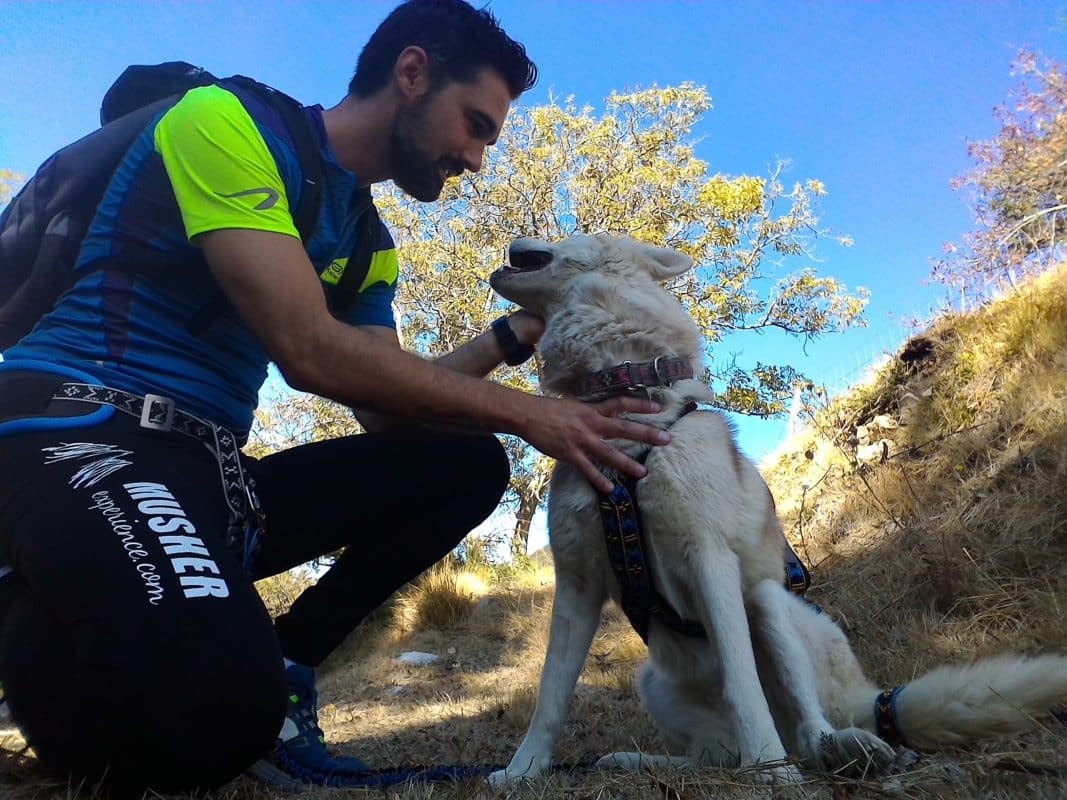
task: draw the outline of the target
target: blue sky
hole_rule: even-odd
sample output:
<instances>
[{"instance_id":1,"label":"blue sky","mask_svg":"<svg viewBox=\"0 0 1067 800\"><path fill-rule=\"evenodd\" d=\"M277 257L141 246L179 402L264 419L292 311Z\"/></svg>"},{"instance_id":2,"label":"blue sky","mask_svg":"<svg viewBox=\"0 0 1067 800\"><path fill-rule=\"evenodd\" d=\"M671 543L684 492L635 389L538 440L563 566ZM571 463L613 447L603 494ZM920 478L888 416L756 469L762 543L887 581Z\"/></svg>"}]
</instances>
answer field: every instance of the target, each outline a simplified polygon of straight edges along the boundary
<instances>
[{"instance_id":1,"label":"blue sky","mask_svg":"<svg viewBox=\"0 0 1067 800\"><path fill-rule=\"evenodd\" d=\"M702 123L697 153L716 173L761 175L778 157L792 160L787 180L822 179L830 193L820 205L824 224L855 239L852 249L823 244L819 271L871 291L868 328L801 346L774 334L725 346L742 358L786 361L835 388L905 336L899 318L929 314L944 290L922 284L943 241L958 239L971 225L965 200L949 188L949 179L968 170L967 141L991 137L997 130L992 111L1018 80L1010 75L1010 61L1021 47L1035 48L1063 62L1067 58L1067 0L1028 0L1024 2L675 2L671 0L495 0L489 5L512 35L524 42L541 70L541 81L521 102L527 106L546 102L550 92L596 106L613 90L692 81L707 87L715 106ZM0 0L0 165L28 175L54 150L95 128L100 98L125 65L185 59L223 75L243 72L309 102L330 106L341 98L361 46L394 3L365 0L289 2L204 0L200 2L39 2ZM785 422L738 421L741 445L754 458L764 456L782 435Z\"/></svg>"}]
</instances>

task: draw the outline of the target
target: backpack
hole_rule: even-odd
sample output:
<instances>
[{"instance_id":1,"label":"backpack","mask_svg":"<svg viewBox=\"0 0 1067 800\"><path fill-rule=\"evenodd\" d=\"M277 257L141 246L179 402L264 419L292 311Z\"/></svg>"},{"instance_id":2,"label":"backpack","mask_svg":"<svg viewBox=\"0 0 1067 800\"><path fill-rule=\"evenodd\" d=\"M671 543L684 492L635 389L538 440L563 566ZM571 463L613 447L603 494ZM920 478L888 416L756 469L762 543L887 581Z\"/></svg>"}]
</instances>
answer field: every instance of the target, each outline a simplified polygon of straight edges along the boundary
<instances>
[{"instance_id":1,"label":"backpack","mask_svg":"<svg viewBox=\"0 0 1067 800\"><path fill-rule=\"evenodd\" d=\"M22 339L77 279L74 267L82 242L113 173L133 141L160 111L176 103L187 90L212 84L231 85L249 91L279 112L292 138L306 184L293 214L294 223L305 245L315 230L322 198L322 168L317 134L297 100L243 75L220 79L203 69L184 62L169 62L157 65L135 65L127 68L107 92L101 104L101 128L51 155L0 214L0 352ZM330 304L335 310L354 303L377 245L380 223L368 189L356 192L351 213L360 213L357 242L340 285L331 289ZM220 288L216 296L197 312L186 328L199 336L229 305Z\"/></svg>"}]
</instances>

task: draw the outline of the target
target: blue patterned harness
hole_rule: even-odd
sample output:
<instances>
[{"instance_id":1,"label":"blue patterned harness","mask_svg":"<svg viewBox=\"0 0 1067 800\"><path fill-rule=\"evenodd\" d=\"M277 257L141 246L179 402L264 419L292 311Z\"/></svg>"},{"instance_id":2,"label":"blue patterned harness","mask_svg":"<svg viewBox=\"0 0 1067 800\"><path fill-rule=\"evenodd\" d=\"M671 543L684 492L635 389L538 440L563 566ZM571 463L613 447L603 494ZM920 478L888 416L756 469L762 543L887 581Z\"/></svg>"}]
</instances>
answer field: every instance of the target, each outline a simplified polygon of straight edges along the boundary
<instances>
[{"instance_id":1,"label":"blue patterned harness","mask_svg":"<svg viewBox=\"0 0 1067 800\"><path fill-rule=\"evenodd\" d=\"M650 619L654 618L672 630L687 636L706 638L706 632L701 622L684 619L655 589L646 554L645 534L636 493L636 479L627 475L609 475L616 484L610 493L599 493L598 504L610 562L621 589L621 607L635 631L647 644ZM811 582L810 572L785 542L785 587L792 592L803 596ZM689 402L668 429L685 415L697 409L696 403ZM643 464L651 450L647 449L636 459Z\"/></svg>"}]
</instances>

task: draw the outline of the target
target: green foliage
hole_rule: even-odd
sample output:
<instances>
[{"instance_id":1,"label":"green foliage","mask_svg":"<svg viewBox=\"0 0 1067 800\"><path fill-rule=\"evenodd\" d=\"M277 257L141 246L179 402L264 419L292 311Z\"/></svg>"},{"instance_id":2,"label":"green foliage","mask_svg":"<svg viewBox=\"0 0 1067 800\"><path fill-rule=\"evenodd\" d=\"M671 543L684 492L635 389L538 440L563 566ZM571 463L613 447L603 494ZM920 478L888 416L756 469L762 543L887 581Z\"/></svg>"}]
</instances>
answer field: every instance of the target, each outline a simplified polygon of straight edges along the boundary
<instances>
[{"instance_id":1,"label":"green foliage","mask_svg":"<svg viewBox=\"0 0 1067 800\"><path fill-rule=\"evenodd\" d=\"M1019 280L1046 269L1062 257L1067 223L1067 74L1063 65L1024 50L1013 63L1013 72L1024 79L994 113L1002 128L991 140L972 142L968 149L976 164L972 172L953 181L953 189L968 191L975 215L976 229L964 237L962 244L945 244L945 256L934 265L933 278L959 289L964 297L982 297L988 289L1005 282L1016 284Z\"/></svg>"},{"instance_id":2,"label":"green foliage","mask_svg":"<svg viewBox=\"0 0 1067 800\"><path fill-rule=\"evenodd\" d=\"M14 195L23 182L22 176L9 169L4 169L0 168L0 211Z\"/></svg>"},{"instance_id":3,"label":"green foliage","mask_svg":"<svg viewBox=\"0 0 1067 800\"><path fill-rule=\"evenodd\" d=\"M645 242L677 248L691 255L699 266L672 286L703 330L710 347L734 331L774 329L807 339L861 324L866 291L851 292L832 278L819 277L811 268L813 243L831 234L819 225L816 203L827 191L817 179L785 186L781 162L765 177L716 174L694 154L695 128L712 104L705 89L688 82L679 86L611 94L600 114L569 99L513 112L480 173L447 184L439 203L416 203L391 186L377 193L380 210L399 243L403 273L396 304L406 346L429 356L447 352L485 330L504 305L487 285L488 274L500 266L511 240L522 235L555 240L576 232L625 234ZM782 413L799 373L787 365L740 366L709 351L709 378L724 408L761 416ZM514 470L512 499L518 518L512 552L523 552L530 519L544 495L549 463L518 440L507 443ZM528 392L536 389L535 364L499 372L499 381ZM318 436L335 427L335 415L303 431ZM841 245L851 244L847 237L835 237Z\"/></svg>"},{"instance_id":4,"label":"green foliage","mask_svg":"<svg viewBox=\"0 0 1067 800\"><path fill-rule=\"evenodd\" d=\"M820 278L809 267L792 274L778 274L788 257L809 262L813 242L830 234L819 226L815 203L826 192L820 181L808 180L787 190L781 179L785 164L778 164L767 177L712 175L706 163L694 156L695 127L712 104L704 88L690 84L610 95L599 116L589 107L577 108L572 99L513 113L481 173L469 177L467 186L453 181L438 204L418 204L394 190L381 200L383 215L397 231L405 272L400 301L406 338L427 353L445 352L480 331L501 309L485 281L487 274L498 267L512 238L527 235L553 240L578 232L612 232L686 251L701 266L674 286L712 344L733 331L774 328L808 338L860 324L867 293L861 290L851 294L833 278ZM758 413L765 413L792 390L749 369L746 383L733 363L713 367L711 376L724 395L732 385L740 396L750 389L759 393ZM528 389L534 384L528 369L507 373L507 383ZM735 410L752 410L747 402Z\"/></svg>"},{"instance_id":5,"label":"green foliage","mask_svg":"<svg viewBox=\"0 0 1067 800\"><path fill-rule=\"evenodd\" d=\"M272 398L256 411L255 422L248 443L244 449L249 455L259 458L286 447L357 434L362 429L349 409L341 404L310 394L286 392L283 397Z\"/></svg>"},{"instance_id":6,"label":"green foliage","mask_svg":"<svg viewBox=\"0 0 1067 800\"><path fill-rule=\"evenodd\" d=\"M312 575L302 568L298 568L258 581L255 585L256 590L272 618L276 617L287 611L295 599L306 589L314 583Z\"/></svg>"}]
</instances>

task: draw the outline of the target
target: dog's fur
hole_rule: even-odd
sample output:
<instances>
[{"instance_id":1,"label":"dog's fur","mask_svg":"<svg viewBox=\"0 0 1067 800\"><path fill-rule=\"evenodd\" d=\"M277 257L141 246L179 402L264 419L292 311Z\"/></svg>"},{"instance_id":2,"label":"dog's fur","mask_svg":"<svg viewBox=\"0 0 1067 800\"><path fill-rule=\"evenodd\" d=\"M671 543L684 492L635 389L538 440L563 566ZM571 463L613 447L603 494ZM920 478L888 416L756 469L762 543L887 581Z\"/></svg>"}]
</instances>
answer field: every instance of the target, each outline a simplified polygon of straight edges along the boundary
<instances>
[{"instance_id":1,"label":"dog's fur","mask_svg":"<svg viewBox=\"0 0 1067 800\"><path fill-rule=\"evenodd\" d=\"M638 688L643 703L679 756L616 753L600 759L601 765L636 769L649 764L769 765L760 774L769 782L794 782L801 777L795 764L834 770L851 763L875 769L888 767L898 754L875 734L874 702L880 690L866 678L842 631L832 620L783 588L783 539L770 491L753 465L737 451L730 426L720 414L702 409L678 418L685 404L713 399L698 380L684 380L652 392L663 412L639 419L671 430L671 444L653 448L647 459L648 476L636 485L656 589L682 617L702 622L707 640L681 635L653 619L648 638L649 660L639 669ZM689 358L697 376L703 367L701 333L679 302L660 285L690 269L693 261L681 253L608 236L574 236L555 244L522 238L511 245L512 264L494 273L490 283L501 295L546 318L547 327L540 344L543 366L541 384L545 392L574 397L583 376L629 361L640 362L659 356ZM549 534L557 575L549 644L536 708L527 734L507 768L489 777L495 786L548 769L572 693L607 598L619 599L620 589L609 562L594 489L575 467L560 463L553 473L548 504ZM899 696L895 716L908 746L923 749L1021 732L1034 727L1067 692L1067 658L1006 656L959 667L942 667L911 682ZM615 442L633 456L642 447L631 442Z\"/></svg>"}]
</instances>

